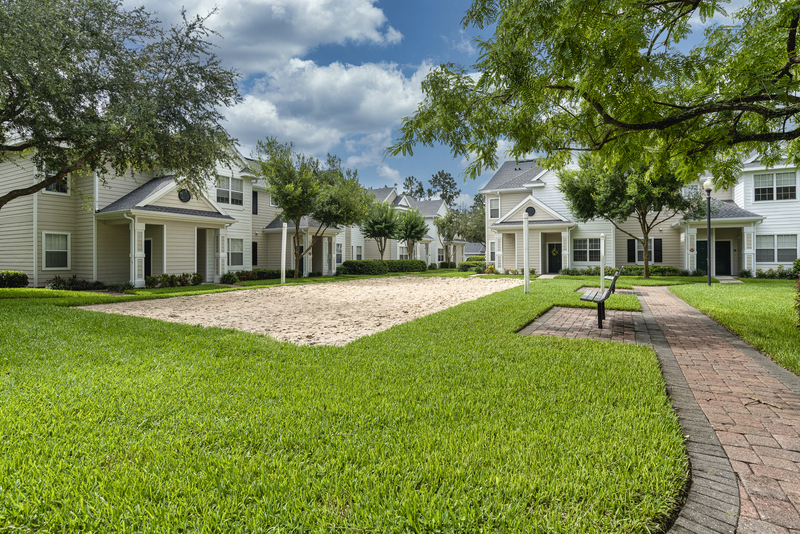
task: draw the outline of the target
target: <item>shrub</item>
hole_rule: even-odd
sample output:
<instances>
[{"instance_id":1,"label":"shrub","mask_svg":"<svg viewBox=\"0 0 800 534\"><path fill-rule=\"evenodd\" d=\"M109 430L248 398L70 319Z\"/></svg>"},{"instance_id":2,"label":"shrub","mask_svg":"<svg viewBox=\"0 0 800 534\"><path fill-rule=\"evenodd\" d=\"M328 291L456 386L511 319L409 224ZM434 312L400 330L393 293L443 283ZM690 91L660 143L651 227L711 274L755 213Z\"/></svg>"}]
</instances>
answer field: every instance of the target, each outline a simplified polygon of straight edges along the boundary
<instances>
[{"instance_id":1,"label":"shrub","mask_svg":"<svg viewBox=\"0 0 800 534\"><path fill-rule=\"evenodd\" d=\"M797 278L800 274L800 257L793 262L792 276L793 278Z\"/></svg>"},{"instance_id":2,"label":"shrub","mask_svg":"<svg viewBox=\"0 0 800 534\"><path fill-rule=\"evenodd\" d=\"M309 278L316 277L320 277L322 276L322 272L317 271L315 272L310 272L308 276Z\"/></svg>"},{"instance_id":3,"label":"shrub","mask_svg":"<svg viewBox=\"0 0 800 534\"><path fill-rule=\"evenodd\" d=\"M470 256L465 260L468 262L484 262L486 261L485 256Z\"/></svg>"},{"instance_id":4,"label":"shrub","mask_svg":"<svg viewBox=\"0 0 800 534\"><path fill-rule=\"evenodd\" d=\"M344 270L344 274L353 275L377 275L389 273L386 262L379 260L346 260L340 268Z\"/></svg>"},{"instance_id":5,"label":"shrub","mask_svg":"<svg viewBox=\"0 0 800 534\"><path fill-rule=\"evenodd\" d=\"M402 259L398 260L386 260L383 262L387 265L388 272L423 272L427 270L425 262L421 260L411 260Z\"/></svg>"},{"instance_id":6,"label":"shrub","mask_svg":"<svg viewBox=\"0 0 800 534\"><path fill-rule=\"evenodd\" d=\"M496 274L497 272L494 265L492 264L491 264L485 269L484 274Z\"/></svg>"},{"instance_id":7,"label":"shrub","mask_svg":"<svg viewBox=\"0 0 800 534\"><path fill-rule=\"evenodd\" d=\"M470 261L466 262L462 262L458 264L458 271L465 272L473 270L477 267L481 267L483 271L486 267L486 263L482 261L480 262L475 262Z\"/></svg>"},{"instance_id":8,"label":"shrub","mask_svg":"<svg viewBox=\"0 0 800 534\"><path fill-rule=\"evenodd\" d=\"M159 283L160 282L160 278L156 276L146 276L145 279L145 287L149 289L155 288Z\"/></svg>"},{"instance_id":9,"label":"shrub","mask_svg":"<svg viewBox=\"0 0 800 534\"><path fill-rule=\"evenodd\" d=\"M707 274L705 270L699 268L692 271L691 270L690 276L706 276Z\"/></svg>"},{"instance_id":10,"label":"shrub","mask_svg":"<svg viewBox=\"0 0 800 534\"><path fill-rule=\"evenodd\" d=\"M797 315L796 321L796 325L800 328L800 278L799 276L796 285L797 294L795 297L795 302L794 307L796 311ZM797 264L797 262L794 263Z\"/></svg>"},{"instance_id":11,"label":"shrub","mask_svg":"<svg viewBox=\"0 0 800 534\"><path fill-rule=\"evenodd\" d=\"M535 268L531 268L530 270L529 268L529 274L532 275L536 275L536 270Z\"/></svg>"},{"instance_id":12,"label":"shrub","mask_svg":"<svg viewBox=\"0 0 800 534\"><path fill-rule=\"evenodd\" d=\"M477 274L482 274L485 272L485 268L482 268L479 263L478 266L474 268L474 272Z\"/></svg>"},{"instance_id":13,"label":"shrub","mask_svg":"<svg viewBox=\"0 0 800 534\"><path fill-rule=\"evenodd\" d=\"M437 265L436 263L432 263L428 266L428 270L435 270L437 269Z\"/></svg>"},{"instance_id":14,"label":"shrub","mask_svg":"<svg viewBox=\"0 0 800 534\"><path fill-rule=\"evenodd\" d=\"M775 279L794 279L793 270L785 269L783 265L779 265L777 269L771 268L766 270L760 269L756 269L756 278Z\"/></svg>"},{"instance_id":15,"label":"shrub","mask_svg":"<svg viewBox=\"0 0 800 534\"><path fill-rule=\"evenodd\" d=\"M204 280L204 276L201 274L196 272L191 275L191 282L190 280L191 285L196 286L200 285L202 284Z\"/></svg>"},{"instance_id":16,"label":"shrub","mask_svg":"<svg viewBox=\"0 0 800 534\"><path fill-rule=\"evenodd\" d=\"M255 269L251 271L238 271L236 274L239 280L239 281L256 280L281 279L281 271L278 269ZM294 278L294 269L286 269L286 278ZM302 277L302 273L300 273L300 277Z\"/></svg>"},{"instance_id":17,"label":"shrub","mask_svg":"<svg viewBox=\"0 0 800 534\"><path fill-rule=\"evenodd\" d=\"M443 269L450 268L456 268L456 263L454 262L440 262L439 265L439 267Z\"/></svg>"},{"instance_id":18,"label":"shrub","mask_svg":"<svg viewBox=\"0 0 800 534\"><path fill-rule=\"evenodd\" d=\"M124 293L125 291L134 289L133 284L129 282L120 283L110 284L107 287L109 291L119 293Z\"/></svg>"},{"instance_id":19,"label":"shrub","mask_svg":"<svg viewBox=\"0 0 800 534\"><path fill-rule=\"evenodd\" d=\"M742 269L739 274L739 277L742 278L750 278L752 277L752 273L751 271L746 269Z\"/></svg>"},{"instance_id":20,"label":"shrub","mask_svg":"<svg viewBox=\"0 0 800 534\"><path fill-rule=\"evenodd\" d=\"M22 271L0 270L0 288L16 288L27 287L29 282L28 275Z\"/></svg>"},{"instance_id":21,"label":"shrub","mask_svg":"<svg viewBox=\"0 0 800 534\"><path fill-rule=\"evenodd\" d=\"M225 284L234 284L239 281L239 279L236 274L237 273L229 272L228 273L224 273L220 278L220 283Z\"/></svg>"},{"instance_id":22,"label":"shrub","mask_svg":"<svg viewBox=\"0 0 800 534\"><path fill-rule=\"evenodd\" d=\"M58 276L47 282L46 287L47 289L74 291L101 290L106 289L106 285L99 281L91 281L78 279L76 274L71 277L65 278Z\"/></svg>"},{"instance_id":23,"label":"shrub","mask_svg":"<svg viewBox=\"0 0 800 534\"><path fill-rule=\"evenodd\" d=\"M505 274L515 275L519 274L519 271L516 269L505 269Z\"/></svg>"}]
</instances>

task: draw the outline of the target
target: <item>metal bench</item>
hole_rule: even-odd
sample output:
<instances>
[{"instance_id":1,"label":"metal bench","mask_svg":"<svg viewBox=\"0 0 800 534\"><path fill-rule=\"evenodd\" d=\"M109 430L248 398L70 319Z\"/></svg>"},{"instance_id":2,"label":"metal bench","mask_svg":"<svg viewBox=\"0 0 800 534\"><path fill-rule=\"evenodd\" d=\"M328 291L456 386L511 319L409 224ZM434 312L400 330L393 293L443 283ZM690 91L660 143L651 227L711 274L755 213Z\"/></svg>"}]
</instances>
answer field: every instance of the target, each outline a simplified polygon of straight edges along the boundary
<instances>
[{"instance_id":1,"label":"metal bench","mask_svg":"<svg viewBox=\"0 0 800 534\"><path fill-rule=\"evenodd\" d=\"M613 277L606 277L611 279L611 283L609 287L604 293L599 290L593 290L585 292L580 298L581 301L592 302L597 304L598 316L598 328L603 329L602 323L605 318L605 302L615 291L615 284L623 269L621 267Z\"/></svg>"},{"instance_id":2,"label":"metal bench","mask_svg":"<svg viewBox=\"0 0 800 534\"><path fill-rule=\"evenodd\" d=\"M611 293L614 294L615 293L614 284L616 280L616 277L621 276L624 266L621 266L618 271L614 276L604 276L605 280L612 281L611 289Z\"/></svg>"}]
</instances>

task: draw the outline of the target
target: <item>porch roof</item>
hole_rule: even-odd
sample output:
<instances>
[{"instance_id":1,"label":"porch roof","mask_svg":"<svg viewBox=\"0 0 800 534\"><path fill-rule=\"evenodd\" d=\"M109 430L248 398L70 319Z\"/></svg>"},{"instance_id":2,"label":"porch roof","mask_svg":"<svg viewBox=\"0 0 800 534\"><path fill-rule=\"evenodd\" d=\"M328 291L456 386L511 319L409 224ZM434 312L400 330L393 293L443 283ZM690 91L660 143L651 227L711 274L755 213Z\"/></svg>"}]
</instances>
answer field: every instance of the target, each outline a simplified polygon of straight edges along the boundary
<instances>
[{"instance_id":1,"label":"porch roof","mask_svg":"<svg viewBox=\"0 0 800 534\"><path fill-rule=\"evenodd\" d=\"M712 222L716 220L722 222L725 220L751 220L755 221L764 219L764 216L751 212L740 207L731 200L725 200L711 199L711 218ZM705 222L706 218L690 220L687 222Z\"/></svg>"},{"instance_id":2,"label":"porch roof","mask_svg":"<svg viewBox=\"0 0 800 534\"><path fill-rule=\"evenodd\" d=\"M554 225L571 226L575 224L571 221L567 220L561 220L556 219L552 220L529 220L529 226L550 225ZM520 227L524 226L522 221L505 221L498 223L494 223L490 226L494 228L512 227L516 226Z\"/></svg>"},{"instance_id":3,"label":"porch roof","mask_svg":"<svg viewBox=\"0 0 800 534\"><path fill-rule=\"evenodd\" d=\"M300 226L301 229L308 228L318 228L322 225L317 221L307 216L303 216L301 219ZM284 221L278 216L263 229L266 230L281 230ZM287 228L295 228L295 225L293 221L287 221ZM340 231L339 227L331 227L326 230Z\"/></svg>"}]
</instances>

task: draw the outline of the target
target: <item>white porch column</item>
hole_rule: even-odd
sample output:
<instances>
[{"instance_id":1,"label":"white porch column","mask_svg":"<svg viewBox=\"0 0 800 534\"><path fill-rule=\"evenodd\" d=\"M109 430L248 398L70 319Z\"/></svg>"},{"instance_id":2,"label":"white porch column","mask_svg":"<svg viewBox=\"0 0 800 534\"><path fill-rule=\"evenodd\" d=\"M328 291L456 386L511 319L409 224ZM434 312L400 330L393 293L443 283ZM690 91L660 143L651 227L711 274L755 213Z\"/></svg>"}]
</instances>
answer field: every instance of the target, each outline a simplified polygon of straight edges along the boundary
<instances>
[{"instance_id":1,"label":"white porch column","mask_svg":"<svg viewBox=\"0 0 800 534\"><path fill-rule=\"evenodd\" d=\"M686 231L686 270L693 271L697 268L697 228L689 227Z\"/></svg>"},{"instance_id":2,"label":"white porch column","mask_svg":"<svg viewBox=\"0 0 800 534\"><path fill-rule=\"evenodd\" d=\"M136 288L141 288L145 287L144 277L145 275L145 255L144 248L145 224L138 222L138 219L135 219L133 225L133 243L134 247L132 252L133 262L133 271L132 282Z\"/></svg>"},{"instance_id":3,"label":"white porch column","mask_svg":"<svg viewBox=\"0 0 800 534\"><path fill-rule=\"evenodd\" d=\"M214 232L215 240L214 283L220 283L220 277L227 272L227 258L226 247L227 233L225 228L219 229Z\"/></svg>"},{"instance_id":4,"label":"white porch column","mask_svg":"<svg viewBox=\"0 0 800 534\"><path fill-rule=\"evenodd\" d=\"M329 273L330 260L329 251L329 238L323 236L322 241L322 257L323 261L322 268L322 274L327 276Z\"/></svg>"},{"instance_id":5,"label":"white porch column","mask_svg":"<svg viewBox=\"0 0 800 534\"><path fill-rule=\"evenodd\" d=\"M334 275L336 271L336 265L334 255L335 257L335 247L336 243L333 237L329 237L328 240L329 241L328 248L328 263L331 267L330 268L330 274Z\"/></svg>"},{"instance_id":6,"label":"white porch column","mask_svg":"<svg viewBox=\"0 0 800 534\"><path fill-rule=\"evenodd\" d=\"M502 234L497 234L495 237L495 267L499 272L503 272L503 263Z\"/></svg>"},{"instance_id":7,"label":"white porch column","mask_svg":"<svg viewBox=\"0 0 800 534\"><path fill-rule=\"evenodd\" d=\"M755 276L755 228L752 226L748 228L743 228L743 261L744 269L751 271L751 276Z\"/></svg>"},{"instance_id":8,"label":"white porch column","mask_svg":"<svg viewBox=\"0 0 800 534\"><path fill-rule=\"evenodd\" d=\"M567 228L567 230L561 232L562 244L562 269L566 269L570 268L570 232Z\"/></svg>"}]
</instances>

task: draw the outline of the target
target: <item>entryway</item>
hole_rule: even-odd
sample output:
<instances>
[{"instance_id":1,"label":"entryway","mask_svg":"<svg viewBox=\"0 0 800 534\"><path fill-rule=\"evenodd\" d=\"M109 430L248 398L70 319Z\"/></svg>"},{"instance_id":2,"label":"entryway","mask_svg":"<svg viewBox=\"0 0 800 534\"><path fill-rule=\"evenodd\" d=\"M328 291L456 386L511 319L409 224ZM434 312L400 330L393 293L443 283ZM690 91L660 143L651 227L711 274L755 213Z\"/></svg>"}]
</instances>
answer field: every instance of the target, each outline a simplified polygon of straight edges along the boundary
<instances>
[{"instance_id":1,"label":"entryway","mask_svg":"<svg viewBox=\"0 0 800 534\"><path fill-rule=\"evenodd\" d=\"M548 263L548 273L558 274L562 267L562 243L547 243Z\"/></svg>"},{"instance_id":2,"label":"entryway","mask_svg":"<svg viewBox=\"0 0 800 534\"><path fill-rule=\"evenodd\" d=\"M731 241L714 241L714 253L715 275L731 275Z\"/></svg>"}]
</instances>

